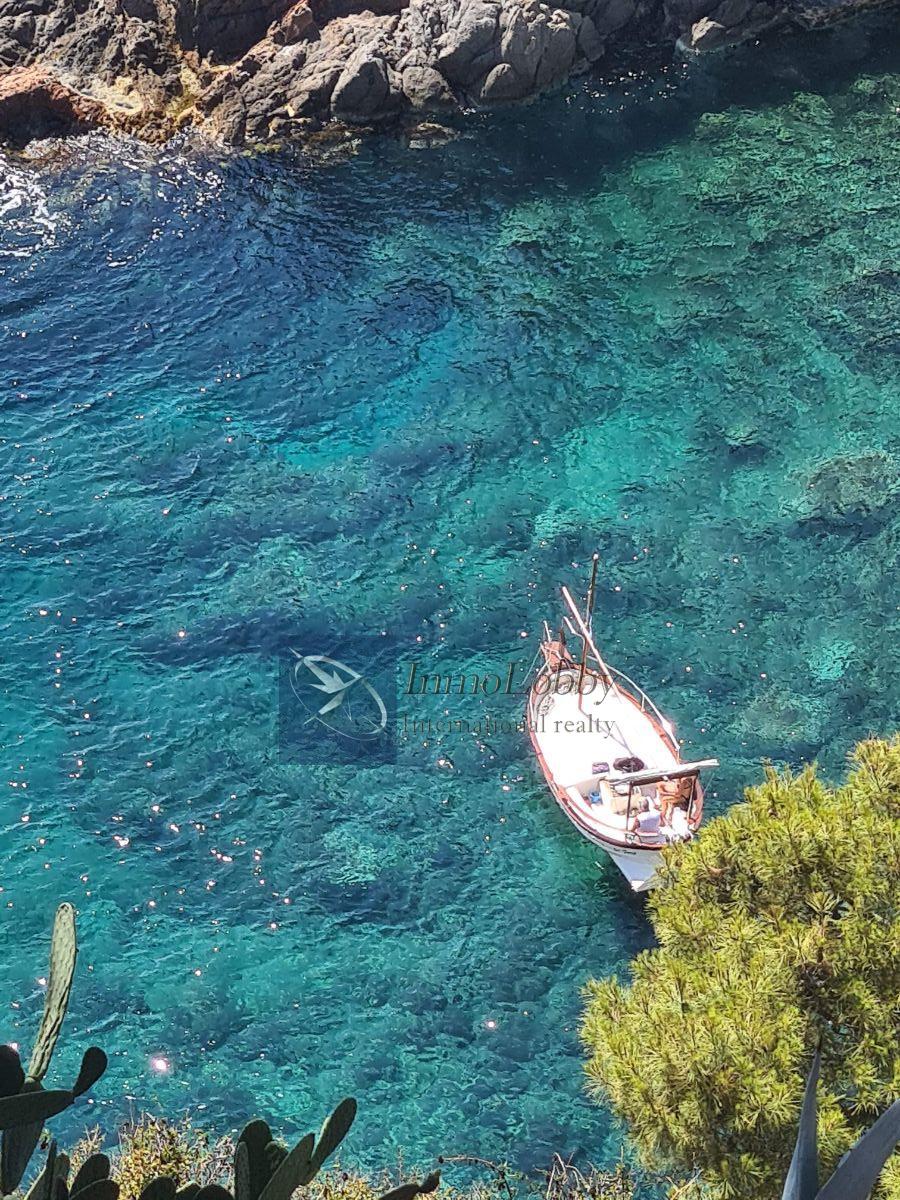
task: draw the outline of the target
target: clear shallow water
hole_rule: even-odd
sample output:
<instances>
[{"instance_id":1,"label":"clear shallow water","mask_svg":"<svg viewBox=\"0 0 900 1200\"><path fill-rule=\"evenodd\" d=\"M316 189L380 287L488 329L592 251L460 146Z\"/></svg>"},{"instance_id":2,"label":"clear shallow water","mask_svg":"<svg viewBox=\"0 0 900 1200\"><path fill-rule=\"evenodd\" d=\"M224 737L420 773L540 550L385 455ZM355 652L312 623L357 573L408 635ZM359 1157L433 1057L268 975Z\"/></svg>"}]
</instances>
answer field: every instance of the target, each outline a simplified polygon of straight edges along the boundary
<instances>
[{"instance_id":1,"label":"clear shallow water","mask_svg":"<svg viewBox=\"0 0 900 1200\"><path fill-rule=\"evenodd\" d=\"M816 756L834 773L855 738L896 727L900 446L897 428L900 54L851 30L701 78L637 85L638 96L574 94L471 124L451 145L419 154L382 140L328 171L288 158L156 157L92 142L42 172L8 163L3 205L0 630L3 640L2 995L18 999L3 1036L29 1038L36 1024L50 916L58 898L78 903L83 952L60 1074L90 1038L114 1056L93 1114L110 1125L131 1105L173 1112L191 1108L220 1130L259 1110L296 1133L348 1091L365 1101L349 1157L377 1162L467 1152L540 1164L555 1150L611 1160L620 1141L606 1114L583 1101L575 1024L585 975L621 969L650 939L641 908L556 813L517 734L402 740L396 769L294 765L278 752L275 647L293 621L325 643L337 627L389 633L402 654L442 670L492 670L530 647L561 580L580 585L593 547L604 556L600 630L611 660L641 679L676 721L688 751L720 756L711 807L735 800L766 756L794 763ZM515 715L515 700L470 700L465 715Z\"/></svg>"}]
</instances>

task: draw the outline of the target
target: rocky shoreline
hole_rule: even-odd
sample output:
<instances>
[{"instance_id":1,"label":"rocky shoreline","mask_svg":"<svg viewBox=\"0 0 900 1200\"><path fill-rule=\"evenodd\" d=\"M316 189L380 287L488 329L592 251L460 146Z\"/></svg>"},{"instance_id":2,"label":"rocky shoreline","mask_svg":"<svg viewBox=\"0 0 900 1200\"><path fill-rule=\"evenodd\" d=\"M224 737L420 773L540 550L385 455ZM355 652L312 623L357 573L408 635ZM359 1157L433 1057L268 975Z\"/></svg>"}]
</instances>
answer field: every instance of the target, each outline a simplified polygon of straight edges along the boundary
<instances>
[{"instance_id":1,"label":"rocky shoreline","mask_svg":"<svg viewBox=\"0 0 900 1200\"><path fill-rule=\"evenodd\" d=\"M230 145L262 144L310 136L330 124L374 126L404 117L507 104L539 94L593 68L619 46L666 41L683 54L703 54L760 36L782 36L880 6L880 0L550 0L0 0L0 140L19 148L35 138L66 135L104 126L160 143L186 127Z\"/></svg>"}]
</instances>

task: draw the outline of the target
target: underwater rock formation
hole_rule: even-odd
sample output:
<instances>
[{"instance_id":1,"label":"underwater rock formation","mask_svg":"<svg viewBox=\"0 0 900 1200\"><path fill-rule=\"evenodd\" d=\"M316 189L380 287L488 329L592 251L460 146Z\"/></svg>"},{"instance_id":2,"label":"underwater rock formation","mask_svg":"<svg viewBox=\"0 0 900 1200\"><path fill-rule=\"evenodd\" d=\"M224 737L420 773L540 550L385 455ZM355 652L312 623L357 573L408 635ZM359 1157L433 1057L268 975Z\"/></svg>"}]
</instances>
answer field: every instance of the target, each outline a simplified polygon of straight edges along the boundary
<instances>
[{"instance_id":1,"label":"underwater rock formation","mask_svg":"<svg viewBox=\"0 0 900 1200\"><path fill-rule=\"evenodd\" d=\"M102 124L160 142L187 125L227 144L266 142L318 132L328 120L360 126L456 108L506 104L539 94L592 67L616 44L633 46L666 38L688 55L712 51L788 24L809 26L869 5L866 0L294 0L17 0L0 0L0 137L16 146L47 134L63 134Z\"/></svg>"}]
</instances>

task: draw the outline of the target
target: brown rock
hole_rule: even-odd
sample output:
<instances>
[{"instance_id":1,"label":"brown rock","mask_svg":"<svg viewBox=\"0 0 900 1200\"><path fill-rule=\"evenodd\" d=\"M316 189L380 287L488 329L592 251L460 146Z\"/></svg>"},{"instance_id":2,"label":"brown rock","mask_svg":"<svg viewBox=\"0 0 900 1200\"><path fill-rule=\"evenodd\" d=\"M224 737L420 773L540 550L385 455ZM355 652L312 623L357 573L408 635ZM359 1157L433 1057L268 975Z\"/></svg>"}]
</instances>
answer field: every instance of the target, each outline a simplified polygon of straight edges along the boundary
<instances>
[{"instance_id":1,"label":"brown rock","mask_svg":"<svg viewBox=\"0 0 900 1200\"><path fill-rule=\"evenodd\" d=\"M0 79L0 136L15 146L23 146L31 139L83 132L93 127L108 123L107 112L102 104L73 90L39 67L20 67L12 70Z\"/></svg>"},{"instance_id":2,"label":"brown rock","mask_svg":"<svg viewBox=\"0 0 900 1200\"><path fill-rule=\"evenodd\" d=\"M414 109L430 109L444 107L454 104L454 97L446 81L436 69L426 65L414 65L403 68L401 79L402 91Z\"/></svg>"},{"instance_id":3,"label":"brown rock","mask_svg":"<svg viewBox=\"0 0 900 1200\"><path fill-rule=\"evenodd\" d=\"M504 62L499 64L490 71L482 83L479 93L479 100L485 104L492 104L508 102L523 98L528 92L528 82L518 75L515 70L509 63Z\"/></svg>"},{"instance_id":4,"label":"brown rock","mask_svg":"<svg viewBox=\"0 0 900 1200\"><path fill-rule=\"evenodd\" d=\"M293 45L309 37L317 36L318 27L307 0L298 0L269 30L268 35L276 45Z\"/></svg>"},{"instance_id":5,"label":"brown rock","mask_svg":"<svg viewBox=\"0 0 900 1200\"><path fill-rule=\"evenodd\" d=\"M384 114L390 91L384 59L376 56L365 46L352 55L338 79L331 97L331 108L336 117L354 120L364 120Z\"/></svg>"},{"instance_id":6,"label":"brown rock","mask_svg":"<svg viewBox=\"0 0 900 1200\"><path fill-rule=\"evenodd\" d=\"M628 26L636 34L683 35L685 47L703 52L757 34L783 16L787 0L0 0L0 133L23 145L30 137L74 131L103 123L159 141L189 123L230 144L305 134L333 121L371 123L409 108L418 114L472 101L490 105L516 101L552 87L601 58L611 40Z\"/></svg>"}]
</instances>

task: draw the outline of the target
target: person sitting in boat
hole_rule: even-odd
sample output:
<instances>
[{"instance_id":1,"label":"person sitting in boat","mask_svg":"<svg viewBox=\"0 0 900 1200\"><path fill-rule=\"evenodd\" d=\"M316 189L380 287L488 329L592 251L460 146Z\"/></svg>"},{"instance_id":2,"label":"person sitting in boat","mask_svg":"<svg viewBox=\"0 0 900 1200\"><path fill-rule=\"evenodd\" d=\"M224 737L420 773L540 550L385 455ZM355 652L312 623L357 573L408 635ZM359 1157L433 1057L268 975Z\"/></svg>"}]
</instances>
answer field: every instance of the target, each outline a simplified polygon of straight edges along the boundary
<instances>
[{"instance_id":1,"label":"person sitting in boat","mask_svg":"<svg viewBox=\"0 0 900 1200\"><path fill-rule=\"evenodd\" d=\"M673 829L676 822L680 826L682 822L687 823L687 814L693 794L695 776L685 776L679 779L662 780L657 787L657 797L660 810L660 823ZM677 809L680 816L674 816Z\"/></svg>"},{"instance_id":2,"label":"person sitting in boat","mask_svg":"<svg viewBox=\"0 0 900 1200\"><path fill-rule=\"evenodd\" d=\"M672 840L683 841L690 838L691 832L690 822L688 820L688 800L681 799L674 807L668 820L668 827L670 827Z\"/></svg>"},{"instance_id":3,"label":"person sitting in boat","mask_svg":"<svg viewBox=\"0 0 900 1200\"><path fill-rule=\"evenodd\" d=\"M548 668L552 671L572 666L574 663L567 649L564 630L560 628L557 640L546 641L542 646L543 655Z\"/></svg>"},{"instance_id":4,"label":"person sitting in boat","mask_svg":"<svg viewBox=\"0 0 900 1200\"><path fill-rule=\"evenodd\" d=\"M660 833L660 814L658 809L644 796L643 802L639 807L637 812L633 817L629 828L631 833L654 837Z\"/></svg>"}]
</instances>

